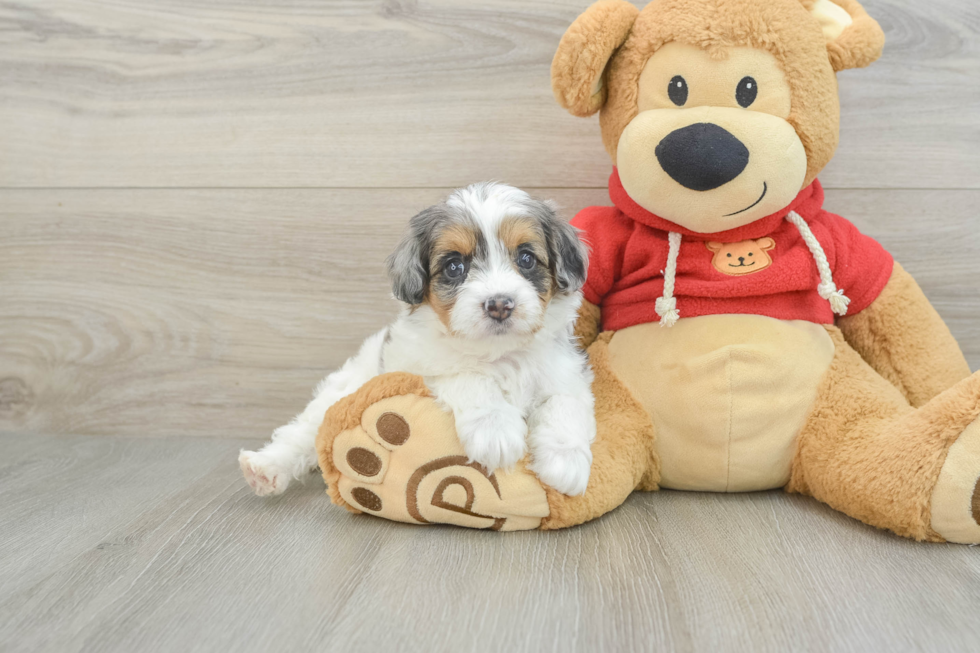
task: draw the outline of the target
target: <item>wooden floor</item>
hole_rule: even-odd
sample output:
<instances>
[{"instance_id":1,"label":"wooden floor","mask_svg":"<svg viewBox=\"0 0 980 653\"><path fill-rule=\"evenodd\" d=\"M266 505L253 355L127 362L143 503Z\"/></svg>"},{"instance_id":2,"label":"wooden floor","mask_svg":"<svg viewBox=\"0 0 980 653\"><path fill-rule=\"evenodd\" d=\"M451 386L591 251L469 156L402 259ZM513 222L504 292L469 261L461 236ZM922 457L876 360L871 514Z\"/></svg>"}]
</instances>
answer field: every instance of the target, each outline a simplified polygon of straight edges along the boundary
<instances>
[{"instance_id":1,"label":"wooden floor","mask_svg":"<svg viewBox=\"0 0 980 653\"><path fill-rule=\"evenodd\" d=\"M355 517L329 504L318 481L271 501L251 497L234 463L238 449L256 444L303 406L314 383L395 313L381 265L408 217L457 186L487 178L506 181L559 201L568 216L589 204L609 204L604 187L610 168L596 122L563 114L550 95L549 62L563 30L592 0L0 0L0 433L0 584L0 651L344 650L980 651L980 549L916 544L865 527L810 500L773 493L727 496L675 493L635 496L616 512L570 532L497 535L446 528L420 528ZM977 370L980 360L980 7L974 0L865 0L887 34L886 55L869 69L841 73L841 147L822 176L828 206L883 243L921 283Z\"/></svg>"},{"instance_id":2,"label":"wooden floor","mask_svg":"<svg viewBox=\"0 0 980 653\"><path fill-rule=\"evenodd\" d=\"M809 499L777 492L731 495L668 492L634 495L624 506L596 522L563 532L494 534L447 527L416 527L351 514L326 502L319 480L274 500L256 500L229 462L248 440L0 435L4 455L0 472L0 649L7 651L344 651L820 651L976 651L980 636L980 549L954 545L925 545L899 539L849 519Z\"/></svg>"}]
</instances>

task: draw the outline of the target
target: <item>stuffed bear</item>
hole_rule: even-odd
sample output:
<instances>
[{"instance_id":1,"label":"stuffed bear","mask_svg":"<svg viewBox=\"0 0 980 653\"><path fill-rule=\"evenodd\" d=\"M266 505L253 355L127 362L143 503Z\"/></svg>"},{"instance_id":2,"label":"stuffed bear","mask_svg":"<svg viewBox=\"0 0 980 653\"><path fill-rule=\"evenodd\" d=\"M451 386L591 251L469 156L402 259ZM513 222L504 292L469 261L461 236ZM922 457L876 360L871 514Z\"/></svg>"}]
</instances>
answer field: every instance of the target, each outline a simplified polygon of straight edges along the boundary
<instances>
[{"instance_id":1,"label":"stuffed bear","mask_svg":"<svg viewBox=\"0 0 980 653\"><path fill-rule=\"evenodd\" d=\"M552 66L553 91L560 104L578 117L600 113L602 139L614 165L608 187L613 206L585 208L572 220L591 247L584 306L576 328L594 368L597 429L591 478L584 496L567 497L541 485L522 463L515 470L491 472L466 461L450 417L438 408L421 379L400 373L378 377L329 411L317 439L320 463L332 500L351 509L411 523L447 523L497 530L568 528L617 508L633 490L675 489L726 492L775 489L809 495L859 520L916 540L978 543L980 533L980 374L972 374L954 338L909 274L879 245L843 218L825 211L818 176L837 147L839 119L836 71L872 64L882 52L884 33L855 0L653 0L641 12L624 0L600 0L577 19L563 36ZM383 460L369 477L352 467L350 452L365 447Z\"/></svg>"}]
</instances>

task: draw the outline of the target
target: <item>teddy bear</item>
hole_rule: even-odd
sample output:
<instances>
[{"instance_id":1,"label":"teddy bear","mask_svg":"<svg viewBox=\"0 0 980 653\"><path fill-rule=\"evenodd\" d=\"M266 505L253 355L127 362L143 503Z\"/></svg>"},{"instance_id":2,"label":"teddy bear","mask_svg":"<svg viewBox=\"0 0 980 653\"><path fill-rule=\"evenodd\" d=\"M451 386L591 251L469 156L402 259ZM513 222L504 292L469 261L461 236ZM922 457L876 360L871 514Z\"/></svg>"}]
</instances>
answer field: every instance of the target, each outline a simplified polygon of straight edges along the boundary
<instances>
[{"instance_id":1,"label":"teddy bear","mask_svg":"<svg viewBox=\"0 0 980 653\"><path fill-rule=\"evenodd\" d=\"M420 378L398 373L378 377L328 411L317 440L320 464L331 500L351 510L411 523L448 523L491 530L558 529L592 520L622 504L633 491L666 489L731 492L779 489L810 496L867 524L921 541L980 543L980 374L973 374L945 324L910 275L882 247L843 218L823 210L824 192L816 176L832 158L838 142L839 108L835 72L871 64L882 54L884 32L855 0L653 0L641 11L625 0L600 0L578 17L562 37L552 64L552 87L559 104L576 116L599 114L602 139L613 165L608 188L613 206L584 208L572 221L591 248L584 303L575 329L593 365L597 428L591 476L586 494L570 498L542 485L523 463L511 470L487 470L466 460L450 416L440 410ZM349 465L349 452L362 447L378 453L382 470L366 477Z\"/></svg>"}]
</instances>

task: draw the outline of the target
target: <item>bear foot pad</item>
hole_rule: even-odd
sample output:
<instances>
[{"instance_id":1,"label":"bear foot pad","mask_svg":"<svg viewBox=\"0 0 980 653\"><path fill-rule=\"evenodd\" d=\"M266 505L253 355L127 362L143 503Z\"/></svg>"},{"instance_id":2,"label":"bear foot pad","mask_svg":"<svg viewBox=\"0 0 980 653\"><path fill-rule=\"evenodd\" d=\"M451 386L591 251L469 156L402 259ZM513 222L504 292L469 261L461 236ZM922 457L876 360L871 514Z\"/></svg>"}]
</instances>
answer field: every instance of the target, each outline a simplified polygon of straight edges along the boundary
<instances>
[{"instance_id":1,"label":"bear foot pad","mask_svg":"<svg viewBox=\"0 0 980 653\"><path fill-rule=\"evenodd\" d=\"M318 451L331 500L356 512L364 512L397 521L416 524L442 523L489 530L524 530L537 528L550 513L545 490L522 461L513 470L489 472L466 456L456 434L453 417L439 408L433 398L410 393L384 397L367 405L359 417L350 409L363 389L334 415L329 414L318 439ZM369 388L366 396L373 398Z\"/></svg>"},{"instance_id":2,"label":"bear foot pad","mask_svg":"<svg viewBox=\"0 0 980 653\"><path fill-rule=\"evenodd\" d=\"M931 503L931 527L948 542L972 544L980 543L980 419L970 425L950 448L933 492Z\"/></svg>"}]
</instances>

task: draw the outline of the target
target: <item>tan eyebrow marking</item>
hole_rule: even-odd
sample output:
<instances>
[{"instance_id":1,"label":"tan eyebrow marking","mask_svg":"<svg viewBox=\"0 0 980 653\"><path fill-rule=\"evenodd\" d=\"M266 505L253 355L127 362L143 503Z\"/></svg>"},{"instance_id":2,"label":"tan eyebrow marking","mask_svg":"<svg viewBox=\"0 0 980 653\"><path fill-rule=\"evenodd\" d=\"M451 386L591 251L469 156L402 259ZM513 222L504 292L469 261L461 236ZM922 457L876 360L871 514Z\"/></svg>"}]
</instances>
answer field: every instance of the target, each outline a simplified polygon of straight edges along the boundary
<instances>
[{"instance_id":1,"label":"tan eyebrow marking","mask_svg":"<svg viewBox=\"0 0 980 653\"><path fill-rule=\"evenodd\" d=\"M548 264L547 248L543 232L533 220L523 217L504 218L498 229L498 237L509 251L514 251L520 246L526 244L531 246L533 252L544 265Z\"/></svg>"}]
</instances>

